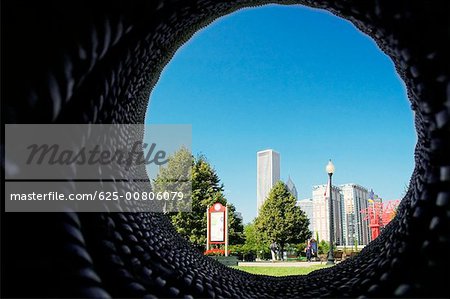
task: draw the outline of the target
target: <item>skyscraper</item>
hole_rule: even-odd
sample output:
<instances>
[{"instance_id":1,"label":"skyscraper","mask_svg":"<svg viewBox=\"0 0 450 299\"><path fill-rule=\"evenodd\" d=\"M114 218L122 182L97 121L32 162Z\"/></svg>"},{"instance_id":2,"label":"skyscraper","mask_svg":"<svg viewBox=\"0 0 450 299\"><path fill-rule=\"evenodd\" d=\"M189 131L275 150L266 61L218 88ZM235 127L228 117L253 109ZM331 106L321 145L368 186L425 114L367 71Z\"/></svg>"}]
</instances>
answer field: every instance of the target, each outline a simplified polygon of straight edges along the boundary
<instances>
[{"instance_id":1,"label":"skyscraper","mask_svg":"<svg viewBox=\"0 0 450 299\"><path fill-rule=\"evenodd\" d=\"M371 235L368 221L361 212L368 207L368 202L369 194L367 189L357 184L350 183L342 185L340 187L343 196L342 213L344 245L354 245L356 241L358 245L366 245L370 242Z\"/></svg>"},{"instance_id":2,"label":"skyscraper","mask_svg":"<svg viewBox=\"0 0 450 299\"><path fill-rule=\"evenodd\" d=\"M313 199L313 230L318 233L320 241L321 240L329 241L329 223L330 219L329 214L329 196L328 185L318 185L313 187L313 193L312 191ZM334 240L337 245L342 245L342 235L341 206L342 196L341 191L337 186L332 186L333 217L334 225Z\"/></svg>"},{"instance_id":3,"label":"skyscraper","mask_svg":"<svg viewBox=\"0 0 450 299\"><path fill-rule=\"evenodd\" d=\"M257 215L259 215L259 211L264 202L275 183L280 180L280 157L279 153L271 149L266 150L257 152Z\"/></svg>"},{"instance_id":4,"label":"skyscraper","mask_svg":"<svg viewBox=\"0 0 450 299\"><path fill-rule=\"evenodd\" d=\"M295 185L291 179L290 177L289 177L287 182L286 183L287 187L290 192L295 198L296 199L298 199L298 192Z\"/></svg>"},{"instance_id":5,"label":"skyscraper","mask_svg":"<svg viewBox=\"0 0 450 299\"><path fill-rule=\"evenodd\" d=\"M304 213L305 211L305 213L308 218L310 222L308 227L314 237L313 217L313 213L314 209L313 200L312 198L308 198L306 199L299 200L296 202L296 206L299 206Z\"/></svg>"}]
</instances>

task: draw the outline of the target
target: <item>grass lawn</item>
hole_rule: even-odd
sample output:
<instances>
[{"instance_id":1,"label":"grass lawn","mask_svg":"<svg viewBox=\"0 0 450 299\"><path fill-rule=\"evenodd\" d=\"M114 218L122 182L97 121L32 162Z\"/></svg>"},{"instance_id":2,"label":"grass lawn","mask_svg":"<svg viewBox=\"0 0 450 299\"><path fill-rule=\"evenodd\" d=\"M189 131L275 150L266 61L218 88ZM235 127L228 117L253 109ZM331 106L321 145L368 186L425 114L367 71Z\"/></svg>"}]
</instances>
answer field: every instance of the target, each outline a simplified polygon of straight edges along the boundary
<instances>
[{"instance_id":1,"label":"grass lawn","mask_svg":"<svg viewBox=\"0 0 450 299\"><path fill-rule=\"evenodd\" d=\"M262 267L240 266L236 266L232 268L237 269L254 274L260 274L273 276L277 276L300 275L305 275L315 270L327 267L326 265L314 265L316 266L304 267Z\"/></svg>"}]
</instances>

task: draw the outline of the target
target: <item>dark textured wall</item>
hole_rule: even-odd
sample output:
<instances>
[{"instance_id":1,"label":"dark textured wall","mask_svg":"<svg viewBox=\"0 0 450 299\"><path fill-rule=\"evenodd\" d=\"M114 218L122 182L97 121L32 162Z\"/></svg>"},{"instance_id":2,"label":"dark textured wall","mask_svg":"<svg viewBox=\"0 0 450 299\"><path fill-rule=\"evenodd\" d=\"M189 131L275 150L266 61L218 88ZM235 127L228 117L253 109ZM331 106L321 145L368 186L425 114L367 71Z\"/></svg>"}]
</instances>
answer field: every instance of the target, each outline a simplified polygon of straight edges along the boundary
<instances>
[{"instance_id":1,"label":"dark textured wall","mask_svg":"<svg viewBox=\"0 0 450 299\"><path fill-rule=\"evenodd\" d=\"M381 49L391 57L408 88L408 93L415 116L418 139L415 156L416 166L410 182L409 190L402 202L397 216L379 238L366 247L361 254L332 268L320 270L303 277L284 277L278 278L252 275L224 267L194 251L174 233L166 219L158 214L134 213L36 214L2 213L2 296L79 297L253 297L394 297L450 297L449 283L450 156L449 9L447 1L342 0L338 1L224 1L203 0L138 1L1 1L2 25L2 120L7 123L143 123L149 94L161 71L178 47L198 30L217 18L243 7L261 5L271 2L286 4L298 3L325 9L348 20L375 40Z\"/></svg>"}]
</instances>

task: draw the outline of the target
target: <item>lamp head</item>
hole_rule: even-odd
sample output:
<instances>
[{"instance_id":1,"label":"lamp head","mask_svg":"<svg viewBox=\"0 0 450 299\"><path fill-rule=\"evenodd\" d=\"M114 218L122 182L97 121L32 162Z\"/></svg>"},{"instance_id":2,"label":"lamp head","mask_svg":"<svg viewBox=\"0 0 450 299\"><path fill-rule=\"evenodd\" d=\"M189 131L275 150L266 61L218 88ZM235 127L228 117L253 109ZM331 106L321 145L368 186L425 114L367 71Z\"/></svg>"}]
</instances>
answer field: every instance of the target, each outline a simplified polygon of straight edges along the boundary
<instances>
[{"instance_id":1,"label":"lamp head","mask_svg":"<svg viewBox=\"0 0 450 299\"><path fill-rule=\"evenodd\" d=\"M335 170L335 167L331 160L332 159L330 159L326 167L326 172L329 174L333 174Z\"/></svg>"}]
</instances>

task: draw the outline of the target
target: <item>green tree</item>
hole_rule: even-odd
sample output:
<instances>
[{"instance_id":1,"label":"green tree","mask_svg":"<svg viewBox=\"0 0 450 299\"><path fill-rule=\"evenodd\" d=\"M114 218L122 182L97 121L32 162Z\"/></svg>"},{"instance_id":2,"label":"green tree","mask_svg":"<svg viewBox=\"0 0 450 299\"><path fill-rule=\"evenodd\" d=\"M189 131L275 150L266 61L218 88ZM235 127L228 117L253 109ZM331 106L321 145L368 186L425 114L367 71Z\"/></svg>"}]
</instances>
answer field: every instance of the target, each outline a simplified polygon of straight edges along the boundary
<instances>
[{"instance_id":1,"label":"green tree","mask_svg":"<svg viewBox=\"0 0 450 299\"><path fill-rule=\"evenodd\" d=\"M265 254L270 254L269 247L270 243L266 241L264 237L256 228L255 223L249 223L244 226L245 244L242 246L243 254L252 254L255 256L261 257Z\"/></svg>"},{"instance_id":2,"label":"green tree","mask_svg":"<svg viewBox=\"0 0 450 299\"><path fill-rule=\"evenodd\" d=\"M191 198L192 194L191 185L192 169L194 165L194 160L190 152L187 148L183 147L182 148L169 157L166 167L160 167L157 177L153 182L153 190L156 192L181 192L184 194L184 198ZM152 204L158 204L163 205L162 209L168 212L181 211L185 211L190 209L189 203L182 201L174 200L176 201L167 201L153 201Z\"/></svg>"},{"instance_id":3,"label":"green tree","mask_svg":"<svg viewBox=\"0 0 450 299\"><path fill-rule=\"evenodd\" d=\"M187 212L181 211L169 213L171 221L178 233L187 239L196 247L202 251L205 247L206 243L207 221L206 210L213 204L217 202L228 206L229 244L238 244L244 242L244 238L242 221L236 215L235 207L231 204L228 204L226 199L223 194L224 188L215 170L208 162L205 157L201 155L194 159L187 149L183 148L169 158L168 166L160 172L154 181L154 187L155 191L166 190L168 184L180 175L184 171L186 171L186 165L190 163L191 167L190 175L191 199L192 212Z\"/></svg>"},{"instance_id":4,"label":"green tree","mask_svg":"<svg viewBox=\"0 0 450 299\"><path fill-rule=\"evenodd\" d=\"M324 240L322 240L322 242L321 240L319 244L318 242L318 253L321 254L326 254L328 253L330 249L329 242L327 242Z\"/></svg>"},{"instance_id":5,"label":"green tree","mask_svg":"<svg viewBox=\"0 0 450 299\"><path fill-rule=\"evenodd\" d=\"M287 187L283 182L279 181L273 187L259 212L259 216L255 220L255 229L262 234L262 238L267 242L274 242L278 243L282 253L287 243L299 243L304 242L311 237L311 233L308 228L309 224L309 220L304 212L296 204L296 199L289 191Z\"/></svg>"},{"instance_id":6,"label":"green tree","mask_svg":"<svg viewBox=\"0 0 450 299\"><path fill-rule=\"evenodd\" d=\"M241 219L237 217L235 206L231 203L227 203L228 211L228 224L229 244L231 245L240 244L244 244L245 241L244 226Z\"/></svg>"}]
</instances>

